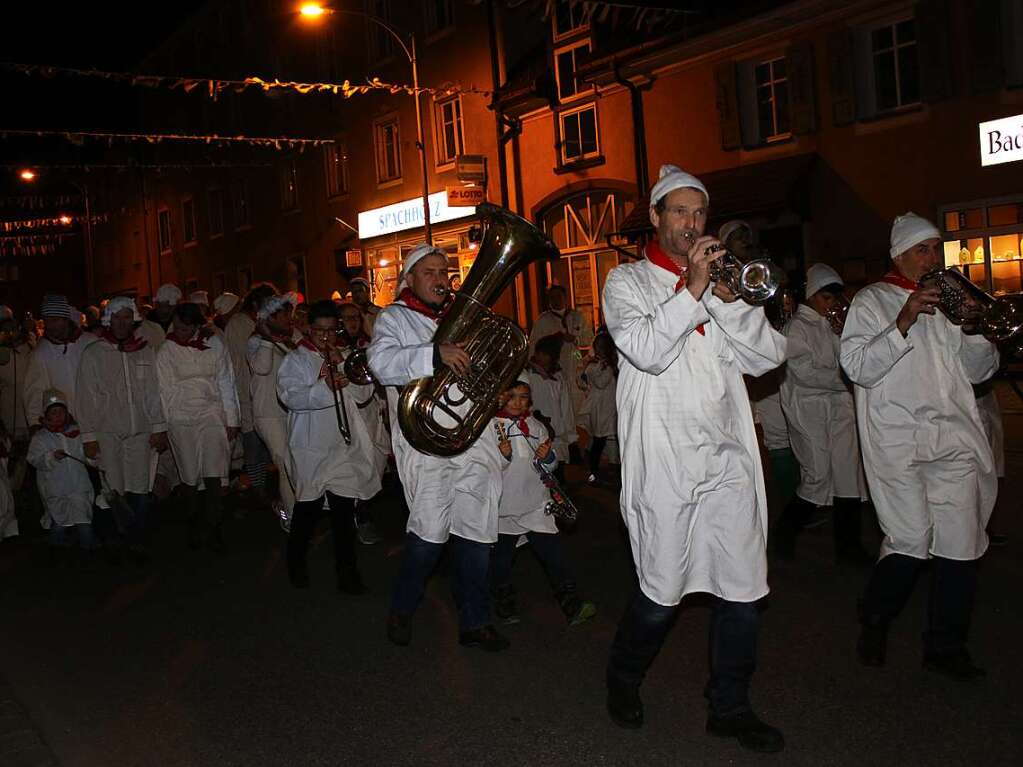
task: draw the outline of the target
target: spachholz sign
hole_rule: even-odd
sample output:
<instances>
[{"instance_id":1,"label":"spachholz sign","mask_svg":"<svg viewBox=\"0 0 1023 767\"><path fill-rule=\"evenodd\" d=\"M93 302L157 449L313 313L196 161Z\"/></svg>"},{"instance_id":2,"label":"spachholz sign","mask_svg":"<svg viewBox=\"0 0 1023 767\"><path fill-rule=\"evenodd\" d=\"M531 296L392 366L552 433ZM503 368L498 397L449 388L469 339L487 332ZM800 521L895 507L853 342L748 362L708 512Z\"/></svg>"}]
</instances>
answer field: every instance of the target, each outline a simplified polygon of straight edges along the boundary
<instances>
[{"instance_id":1,"label":"spachholz sign","mask_svg":"<svg viewBox=\"0 0 1023 767\"><path fill-rule=\"evenodd\" d=\"M982 166L986 166L1016 161L1023 160L1023 114L979 124L981 162Z\"/></svg>"}]
</instances>

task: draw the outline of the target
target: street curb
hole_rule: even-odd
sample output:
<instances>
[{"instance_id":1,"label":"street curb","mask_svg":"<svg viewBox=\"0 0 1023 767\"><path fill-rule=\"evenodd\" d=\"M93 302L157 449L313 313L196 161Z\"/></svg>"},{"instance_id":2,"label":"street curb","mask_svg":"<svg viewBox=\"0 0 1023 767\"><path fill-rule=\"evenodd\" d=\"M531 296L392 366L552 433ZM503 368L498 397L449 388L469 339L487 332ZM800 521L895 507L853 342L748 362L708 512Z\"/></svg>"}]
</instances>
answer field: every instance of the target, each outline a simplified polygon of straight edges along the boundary
<instances>
[{"instance_id":1,"label":"street curb","mask_svg":"<svg viewBox=\"0 0 1023 767\"><path fill-rule=\"evenodd\" d=\"M0 675L0 763L7 767L59 767L59 763L26 711L15 697L12 689L4 677Z\"/></svg>"}]
</instances>

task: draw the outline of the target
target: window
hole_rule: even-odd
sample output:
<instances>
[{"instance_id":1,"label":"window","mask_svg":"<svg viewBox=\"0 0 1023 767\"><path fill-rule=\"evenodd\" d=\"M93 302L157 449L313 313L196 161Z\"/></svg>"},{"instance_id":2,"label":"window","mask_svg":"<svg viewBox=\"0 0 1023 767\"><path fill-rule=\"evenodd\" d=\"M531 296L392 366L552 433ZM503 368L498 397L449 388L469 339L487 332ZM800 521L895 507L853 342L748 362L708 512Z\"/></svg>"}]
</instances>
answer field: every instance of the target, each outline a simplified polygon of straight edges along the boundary
<instances>
[{"instance_id":1,"label":"window","mask_svg":"<svg viewBox=\"0 0 1023 767\"><path fill-rule=\"evenodd\" d=\"M241 229L250 226L251 222L251 214L247 188L247 183L244 181L238 181L234 183L232 190L233 220L235 229Z\"/></svg>"},{"instance_id":2,"label":"window","mask_svg":"<svg viewBox=\"0 0 1023 767\"><path fill-rule=\"evenodd\" d=\"M870 35L876 112L890 111L920 101L920 80L914 19L908 19L872 30Z\"/></svg>"},{"instance_id":3,"label":"window","mask_svg":"<svg viewBox=\"0 0 1023 767\"><path fill-rule=\"evenodd\" d=\"M280 170L280 183L281 209L284 211L292 211L298 208L297 168L294 160L289 160L284 163Z\"/></svg>"},{"instance_id":4,"label":"window","mask_svg":"<svg viewBox=\"0 0 1023 767\"><path fill-rule=\"evenodd\" d=\"M754 70L757 104L757 121L760 143L768 143L790 137L790 133L788 81L786 59L782 57L757 64Z\"/></svg>"},{"instance_id":5,"label":"window","mask_svg":"<svg viewBox=\"0 0 1023 767\"><path fill-rule=\"evenodd\" d=\"M580 86L575 76L576 69L581 62L590 52L590 42L583 42L567 48L556 51L555 56L557 85L559 99L563 101L579 95L589 89Z\"/></svg>"},{"instance_id":6,"label":"window","mask_svg":"<svg viewBox=\"0 0 1023 767\"><path fill-rule=\"evenodd\" d=\"M374 126L377 175L378 183L390 182L401 178L400 139L398 117L394 116L377 122Z\"/></svg>"},{"instance_id":7,"label":"window","mask_svg":"<svg viewBox=\"0 0 1023 767\"><path fill-rule=\"evenodd\" d=\"M940 209L940 219L944 226L943 248L945 266L955 266L981 288L996 295L1023 291L1023 197L1015 196L955 204Z\"/></svg>"},{"instance_id":8,"label":"window","mask_svg":"<svg viewBox=\"0 0 1023 767\"><path fill-rule=\"evenodd\" d=\"M159 248L161 253L166 253L170 252L172 248L171 237L171 229L170 210L163 208L158 211L158 232Z\"/></svg>"},{"instance_id":9,"label":"window","mask_svg":"<svg viewBox=\"0 0 1023 767\"><path fill-rule=\"evenodd\" d=\"M423 5L425 20L425 29L427 36L445 29L453 24L453 12L451 0L423 0Z\"/></svg>"},{"instance_id":10,"label":"window","mask_svg":"<svg viewBox=\"0 0 1023 767\"><path fill-rule=\"evenodd\" d=\"M223 193L221 189L209 189L208 198L209 228L211 238L223 235Z\"/></svg>"},{"instance_id":11,"label":"window","mask_svg":"<svg viewBox=\"0 0 1023 767\"><path fill-rule=\"evenodd\" d=\"M554 16L554 36L556 40L564 37L587 26L588 22L588 16L584 3L571 0L558 0Z\"/></svg>"},{"instance_id":12,"label":"window","mask_svg":"<svg viewBox=\"0 0 1023 767\"><path fill-rule=\"evenodd\" d=\"M561 141L561 164L567 164L599 155L599 146L597 125L596 104L591 104L581 108L560 113L559 118Z\"/></svg>"},{"instance_id":13,"label":"window","mask_svg":"<svg viewBox=\"0 0 1023 767\"><path fill-rule=\"evenodd\" d=\"M458 95L435 103L437 165L447 165L454 162L458 155L464 153L464 145L461 108L461 100Z\"/></svg>"},{"instance_id":14,"label":"window","mask_svg":"<svg viewBox=\"0 0 1023 767\"><path fill-rule=\"evenodd\" d=\"M328 197L335 197L347 194L349 190L349 177L348 156L346 144L340 140L324 146L325 173L327 192Z\"/></svg>"},{"instance_id":15,"label":"window","mask_svg":"<svg viewBox=\"0 0 1023 767\"><path fill-rule=\"evenodd\" d=\"M368 48L371 60L375 62L388 58L394 54L395 42L391 34L378 24L367 21L366 25L369 38L369 44ZM390 0L366 0L365 6L367 14L374 16L388 23L390 22Z\"/></svg>"},{"instance_id":16,"label":"window","mask_svg":"<svg viewBox=\"0 0 1023 767\"><path fill-rule=\"evenodd\" d=\"M197 238L194 201L190 198L182 201L183 229L183 241L186 245L197 242Z\"/></svg>"}]
</instances>

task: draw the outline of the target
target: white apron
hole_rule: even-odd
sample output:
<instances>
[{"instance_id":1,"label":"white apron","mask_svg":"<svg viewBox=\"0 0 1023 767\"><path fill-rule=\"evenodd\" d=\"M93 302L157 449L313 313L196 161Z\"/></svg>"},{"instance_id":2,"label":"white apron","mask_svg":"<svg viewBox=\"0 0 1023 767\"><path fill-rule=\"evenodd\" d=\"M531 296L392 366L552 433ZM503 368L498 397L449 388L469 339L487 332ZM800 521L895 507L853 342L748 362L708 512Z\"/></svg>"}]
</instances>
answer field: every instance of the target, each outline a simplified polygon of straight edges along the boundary
<instances>
[{"instance_id":1,"label":"white apron","mask_svg":"<svg viewBox=\"0 0 1023 767\"><path fill-rule=\"evenodd\" d=\"M841 341L841 364L855 386L856 407L864 466L870 491L884 534L880 556L897 553L923 559L932 555L964 561L979 558L989 545L985 529L998 491L992 451L981 424L971 383L980 383L994 374L998 365L998 350L981 336L968 336L939 313L933 316L921 314L904 339L894 320L910 295L909 289L883 282L863 288L853 299Z\"/></svg>"},{"instance_id":2,"label":"white apron","mask_svg":"<svg viewBox=\"0 0 1023 767\"><path fill-rule=\"evenodd\" d=\"M646 260L616 267L609 274L603 294L604 317L621 355L618 388L619 434L622 456L622 512L629 533L640 586L646 597L663 606L677 605L688 592L708 592L730 601L752 602L768 594L766 553L767 505L759 449L743 374L758 376L784 361L786 339L771 328L762 310L739 301L725 305L708 290L698 303L686 289L674 291L678 276ZM703 324L705 335L695 332Z\"/></svg>"}]
</instances>

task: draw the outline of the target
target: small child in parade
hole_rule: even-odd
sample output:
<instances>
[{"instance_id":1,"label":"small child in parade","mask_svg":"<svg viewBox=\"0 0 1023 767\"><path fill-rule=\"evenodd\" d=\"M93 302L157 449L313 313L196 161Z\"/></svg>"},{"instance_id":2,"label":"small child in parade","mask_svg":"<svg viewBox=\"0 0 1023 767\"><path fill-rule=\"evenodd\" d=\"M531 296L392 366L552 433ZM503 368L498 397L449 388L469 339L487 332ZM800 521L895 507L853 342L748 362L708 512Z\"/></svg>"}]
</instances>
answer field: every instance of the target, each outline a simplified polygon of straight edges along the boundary
<instances>
[{"instance_id":1,"label":"small child in parade","mask_svg":"<svg viewBox=\"0 0 1023 767\"><path fill-rule=\"evenodd\" d=\"M494 418L493 433L504 461L502 469L502 493L499 507L498 540L492 555L491 571L496 615L506 624L519 623L515 591L511 581L511 572L516 547L524 536L544 568L560 607L571 626L582 623L596 615L596 607L579 596L575 580L566 565L564 552L554 517L544 512L551 497L533 463L537 461L553 469L557 464L557 457L552 445L552 438L541 422L531 415L531 395L528 377L524 374L502 396L503 405Z\"/></svg>"},{"instance_id":2,"label":"small child in parade","mask_svg":"<svg viewBox=\"0 0 1023 767\"><path fill-rule=\"evenodd\" d=\"M600 470L601 458L608 441L617 438L617 416L616 393L618 370L617 351L610 335L606 332L596 334L593 342L591 354L580 363L580 384L586 393L585 411L588 418L588 429L591 440L589 448L589 474L587 482L592 485L600 484L602 477Z\"/></svg>"},{"instance_id":3,"label":"small child in parade","mask_svg":"<svg viewBox=\"0 0 1023 767\"><path fill-rule=\"evenodd\" d=\"M575 413L568 382L559 364L563 342L559 334L542 337L537 343L531 358L523 374L530 385L532 405L554 429L553 445L558 461L552 471L560 482L564 482L564 463L569 462L569 447L578 441Z\"/></svg>"},{"instance_id":4,"label":"small child in parade","mask_svg":"<svg viewBox=\"0 0 1023 767\"><path fill-rule=\"evenodd\" d=\"M56 547L71 547L68 534L72 527L76 531L78 547L86 551L97 547L92 527L95 493L86 466L87 462L78 426L68 410L65 397L59 390L51 389L43 393L43 427L36 432L29 445L27 460L37 471L37 481L45 512L40 524L49 531L50 544Z\"/></svg>"}]
</instances>

